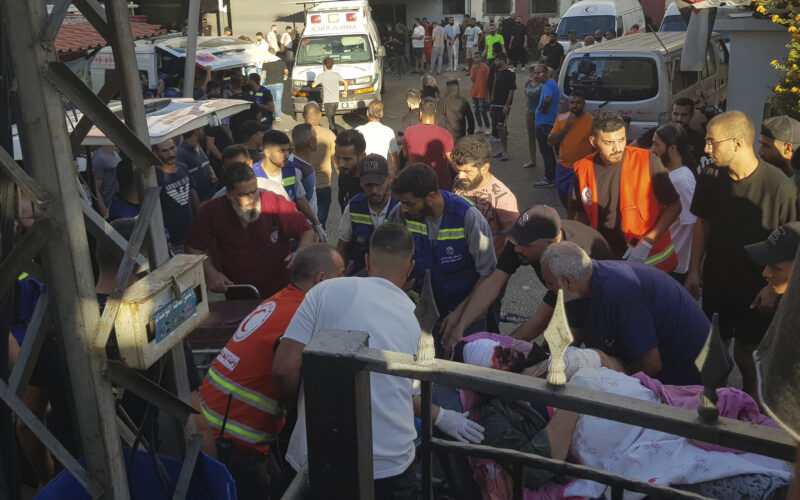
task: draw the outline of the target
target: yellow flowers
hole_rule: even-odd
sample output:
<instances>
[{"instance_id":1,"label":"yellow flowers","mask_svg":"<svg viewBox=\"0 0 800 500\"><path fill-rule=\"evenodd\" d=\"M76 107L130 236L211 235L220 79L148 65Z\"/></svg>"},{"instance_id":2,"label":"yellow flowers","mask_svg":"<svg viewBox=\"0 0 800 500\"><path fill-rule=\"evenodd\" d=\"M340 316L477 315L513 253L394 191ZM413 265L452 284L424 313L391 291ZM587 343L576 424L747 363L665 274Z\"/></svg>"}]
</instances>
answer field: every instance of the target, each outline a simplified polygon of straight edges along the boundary
<instances>
[{"instance_id":1,"label":"yellow flowers","mask_svg":"<svg viewBox=\"0 0 800 500\"><path fill-rule=\"evenodd\" d=\"M776 87L774 89L775 92L779 92L783 91L783 87L782 89L781 85L776 85Z\"/></svg>"},{"instance_id":2,"label":"yellow flowers","mask_svg":"<svg viewBox=\"0 0 800 500\"><path fill-rule=\"evenodd\" d=\"M800 92L800 88L799 90L798 87L795 86L791 88L791 92L794 93L798 93Z\"/></svg>"},{"instance_id":3,"label":"yellow flowers","mask_svg":"<svg viewBox=\"0 0 800 500\"><path fill-rule=\"evenodd\" d=\"M763 14L767 13L766 12L766 10L763 5L759 5L756 9L757 12Z\"/></svg>"},{"instance_id":4,"label":"yellow flowers","mask_svg":"<svg viewBox=\"0 0 800 500\"><path fill-rule=\"evenodd\" d=\"M780 19L780 16L776 15L778 14L773 14L771 17L771 21L774 23L778 23Z\"/></svg>"},{"instance_id":5,"label":"yellow flowers","mask_svg":"<svg viewBox=\"0 0 800 500\"><path fill-rule=\"evenodd\" d=\"M796 33L798 32L798 28L797 27L792 25L793 26L789 26L787 30L788 30L789 33Z\"/></svg>"}]
</instances>

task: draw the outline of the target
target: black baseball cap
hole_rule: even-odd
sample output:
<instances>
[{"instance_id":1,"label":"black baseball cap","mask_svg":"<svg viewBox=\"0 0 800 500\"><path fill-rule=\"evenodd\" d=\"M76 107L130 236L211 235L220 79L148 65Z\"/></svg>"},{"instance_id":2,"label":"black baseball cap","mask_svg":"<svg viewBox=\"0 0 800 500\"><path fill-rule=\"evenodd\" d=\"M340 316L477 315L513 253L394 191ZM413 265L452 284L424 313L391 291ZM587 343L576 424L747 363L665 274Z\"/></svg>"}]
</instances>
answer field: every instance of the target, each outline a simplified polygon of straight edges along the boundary
<instances>
[{"instance_id":1,"label":"black baseball cap","mask_svg":"<svg viewBox=\"0 0 800 500\"><path fill-rule=\"evenodd\" d=\"M387 179L389 175L389 170L388 161L382 155L373 153L368 155L359 162L357 168L361 186L368 184L378 184L382 185Z\"/></svg>"},{"instance_id":2,"label":"black baseball cap","mask_svg":"<svg viewBox=\"0 0 800 500\"><path fill-rule=\"evenodd\" d=\"M777 264L782 262L793 261L800 245L800 222L792 222L783 225L773 231L766 240L755 244L746 245L745 249L753 260L760 265L764 266Z\"/></svg>"},{"instance_id":3,"label":"black baseball cap","mask_svg":"<svg viewBox=\"0 0 800 500\"><path fill-rule=\"evenodd\" d=\"M512 227L502 232L516 245L526 245L538 239L548 239L555 238L561 233L561 221L560 217L555 209L546 205L535 205L521 214Z\"/></svg>"}]
</instances>

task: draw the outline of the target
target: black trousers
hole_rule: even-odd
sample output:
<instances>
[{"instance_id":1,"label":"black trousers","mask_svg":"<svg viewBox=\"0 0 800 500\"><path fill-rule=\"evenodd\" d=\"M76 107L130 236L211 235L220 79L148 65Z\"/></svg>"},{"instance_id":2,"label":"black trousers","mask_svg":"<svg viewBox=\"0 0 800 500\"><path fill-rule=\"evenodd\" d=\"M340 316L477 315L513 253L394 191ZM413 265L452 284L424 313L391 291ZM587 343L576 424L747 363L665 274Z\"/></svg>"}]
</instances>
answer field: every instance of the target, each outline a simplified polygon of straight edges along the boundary
<instances>
[{"instance_id":1,"label":"black trousers","mask_svg":"<svg viewBox=\"0 0 800 500\"><path fill-rule=\"evenodd\" d=\"M337 101L337 103L324 103L323 106L324 112L328 119L329 125L329 129L336 134L337 132L335 122L335 116L339 105Z\"/></svg>"}]
</instances>

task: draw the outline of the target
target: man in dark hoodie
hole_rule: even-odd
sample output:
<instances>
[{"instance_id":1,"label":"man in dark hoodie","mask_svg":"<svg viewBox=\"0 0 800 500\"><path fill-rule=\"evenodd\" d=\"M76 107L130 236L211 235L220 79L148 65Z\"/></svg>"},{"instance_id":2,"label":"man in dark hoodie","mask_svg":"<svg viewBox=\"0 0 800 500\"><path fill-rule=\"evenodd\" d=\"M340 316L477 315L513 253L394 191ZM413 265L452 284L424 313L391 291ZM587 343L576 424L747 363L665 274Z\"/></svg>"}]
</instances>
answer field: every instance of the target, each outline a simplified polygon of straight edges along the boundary
<instances>
[{"instance_id":1,"label":"man in dark hoodie","mask_svg":"<svg viewBox=\"0 0 800 500\"><path fill-rule=\"evenodd\" d=\"M468 134L473 134L475 124L474 119L469 101L459 94L459 84L458 79L448 79L446 85L446 94L438 101L436 109L436 121L439 126L447 130L451 135L454 142Z\"/></svg>"}]
</instances>

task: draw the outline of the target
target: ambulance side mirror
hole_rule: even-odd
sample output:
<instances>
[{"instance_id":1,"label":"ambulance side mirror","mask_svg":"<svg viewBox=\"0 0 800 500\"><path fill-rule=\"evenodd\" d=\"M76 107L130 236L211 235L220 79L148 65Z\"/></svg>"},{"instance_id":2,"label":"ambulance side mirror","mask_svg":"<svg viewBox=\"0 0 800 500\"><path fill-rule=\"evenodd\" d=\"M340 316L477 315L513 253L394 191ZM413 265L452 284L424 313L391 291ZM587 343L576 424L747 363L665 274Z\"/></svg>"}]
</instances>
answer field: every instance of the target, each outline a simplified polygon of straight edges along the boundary
<instances>
[{"instance_id":1,"label":"ambulance side mirror","mask_svg":"<svg viewBox=\"0 0 800 500\"><path fill-rule=\"evenodd\" d=\"M379 46L377 49L377 57L386 57L386 50L384 46Z\"/></svg>"}]
</instances>

